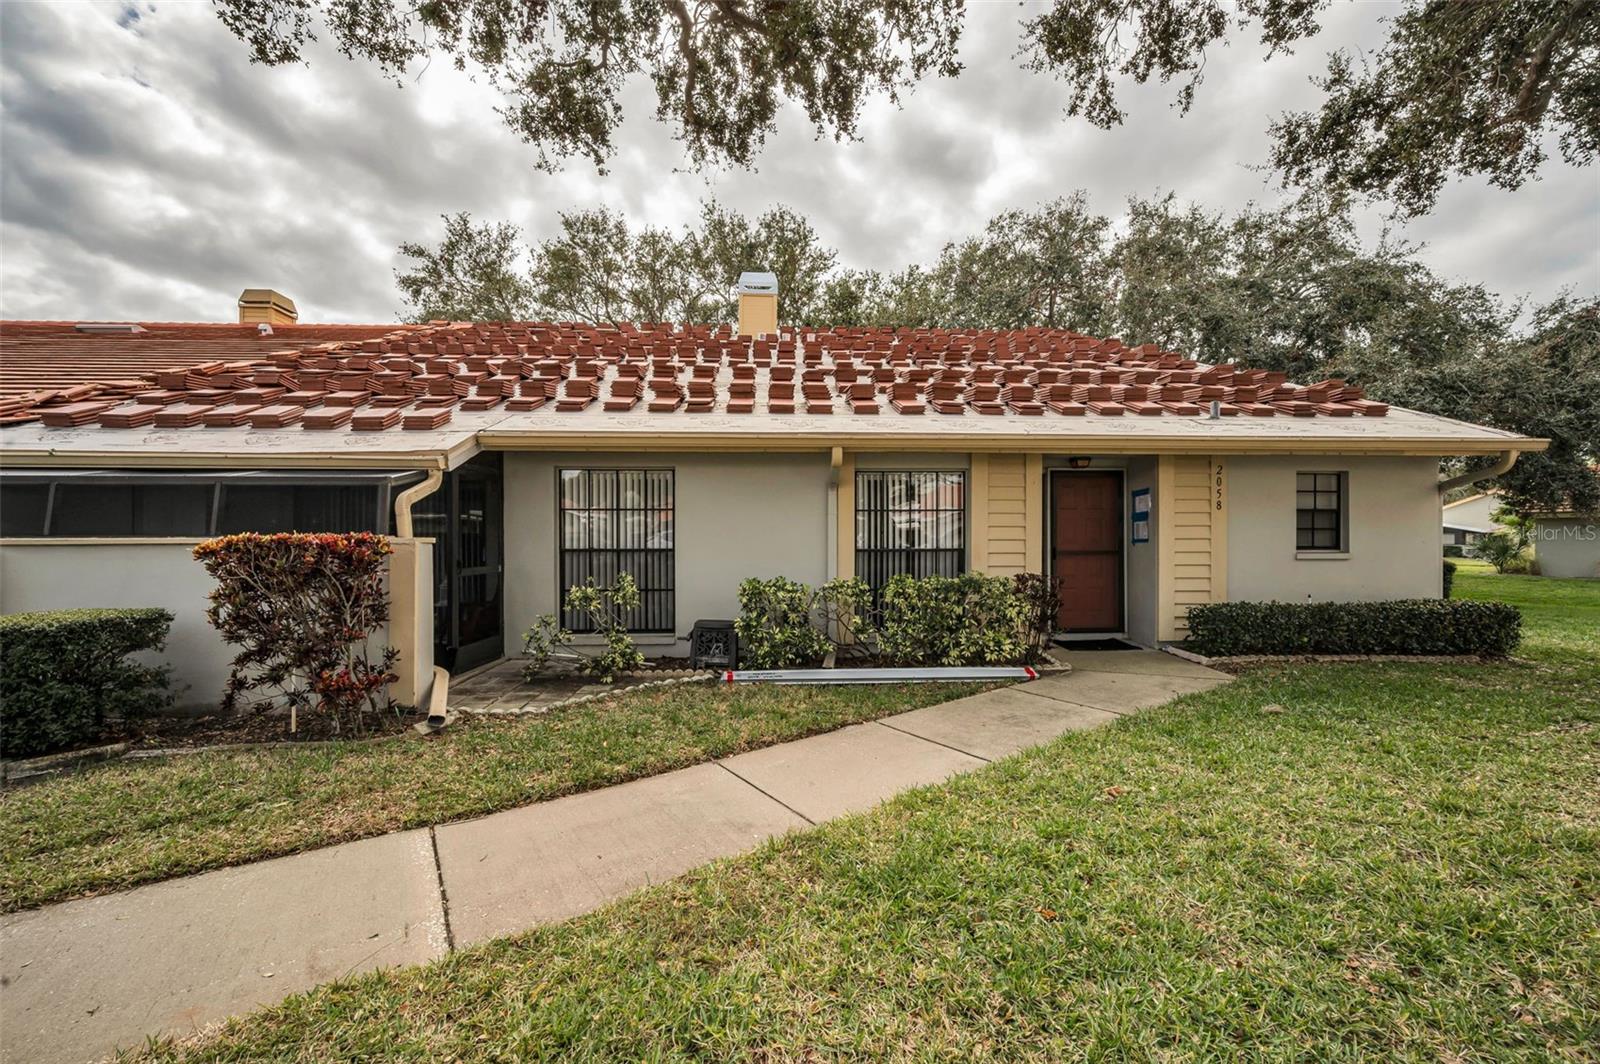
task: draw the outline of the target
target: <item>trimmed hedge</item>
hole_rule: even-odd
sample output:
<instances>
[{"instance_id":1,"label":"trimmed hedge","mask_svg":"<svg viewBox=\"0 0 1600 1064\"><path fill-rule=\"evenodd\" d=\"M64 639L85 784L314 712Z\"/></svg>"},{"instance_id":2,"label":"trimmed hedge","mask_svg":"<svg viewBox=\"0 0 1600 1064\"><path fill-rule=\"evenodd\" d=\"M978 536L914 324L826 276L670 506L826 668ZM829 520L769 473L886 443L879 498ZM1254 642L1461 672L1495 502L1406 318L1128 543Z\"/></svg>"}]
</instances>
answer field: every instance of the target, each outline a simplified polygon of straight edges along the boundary
<instances>
[{"instance_id":1,"label":"trimmed hedge","mask_svg":"<svg viewBox=\"0 0 1600 1064\"><path fill-rule=\"evenodd\" d=\"M1443 561L1442 598L1449 599L1452 594L1454 577L1457 570L1457 564L1447 559Z\"/></svg>"},{"instance_id":2,"label":"trimmed hedge","mask_svg":"<svg viewBox=\"0 0 1600 1064\"><path fill-rule=\"evenodd\" d=\"M141 665L125 660L128 654L163 649L174 615L161 608L134 609L81 609L0 615L0 756L15 758L33 757L86 744L98 738L108 720L134 718L167 703L167 669Z\"/></svg>"},{"instance_id":3,"label":"trimmed hedge","mask_svg":"<svg viewBox=\"0 0 1600 1064\"><path fill-rule=\"evenodd\" d=\"M1371 602L1318 603L1232 602L1190 607L1188 648L1209 656L1327 654L1508 656L1520 641L1521 615L1516 608L1502 603L1441 599L1418 599Z\"/></svg>"}]
</instances>

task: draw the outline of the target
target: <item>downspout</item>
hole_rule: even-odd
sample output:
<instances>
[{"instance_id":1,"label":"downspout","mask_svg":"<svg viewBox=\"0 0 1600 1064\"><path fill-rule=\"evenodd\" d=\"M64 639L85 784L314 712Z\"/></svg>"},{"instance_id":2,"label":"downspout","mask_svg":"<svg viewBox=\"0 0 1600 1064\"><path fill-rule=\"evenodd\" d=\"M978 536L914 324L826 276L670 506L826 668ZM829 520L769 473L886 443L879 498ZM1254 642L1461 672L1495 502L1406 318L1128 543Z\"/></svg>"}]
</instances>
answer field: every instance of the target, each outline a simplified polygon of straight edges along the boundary
<instances>
[{"instance_id":1,"label":"downspout","mask_svg":"<svg viewBox=\"0 0 1600 1064\"><path fill-rule=\"evenodd\" d=\"M1507 472L1519 458L1520 452L1514 449L1509 449L1501 453L1497 461L1490 467L1461 474L1440 481L1437 486L1441 496L1456 488L1466 486L1484 480L1495 478Z\"/></svg>"},{"instance_id":2,"label":"downspout","mask_svg":"<svg viewBox=\"0 0 1600 1064\"><path fill-rule=\"evenodd\" d=\"M429 469L424 480L402 491L394 500L394 509L396 536L400 538L413 538L413 529L411 509L415 502L430 495L438 489L442 483L443 473L439 468Z\"/></svg>"},{"instance_id":3,"label":"downspout","mask_svg":"<svg viewBox=\"0 0 1600 1064\"><path fill-rule=\"evenodd\" d=\"M412 507L417 502L438 490L443 480L443 471L437 467L427 470L425 479L399 493L394 499L394 524L397 538L413 539ZM431 731L443 727L447 720L445 711L450 679L449 672L436 665L432 669L431 684L423 690L419 681L417 691L411 693L413 704L419 707L426 701L428 712L425 728ZM425 616L432 616L433 605L429 588L429 599ZM423 606L420 589L417 595L416 609L421 610ZM402 686L402 699L405 690Z\"/></svg>"}]
</instances>

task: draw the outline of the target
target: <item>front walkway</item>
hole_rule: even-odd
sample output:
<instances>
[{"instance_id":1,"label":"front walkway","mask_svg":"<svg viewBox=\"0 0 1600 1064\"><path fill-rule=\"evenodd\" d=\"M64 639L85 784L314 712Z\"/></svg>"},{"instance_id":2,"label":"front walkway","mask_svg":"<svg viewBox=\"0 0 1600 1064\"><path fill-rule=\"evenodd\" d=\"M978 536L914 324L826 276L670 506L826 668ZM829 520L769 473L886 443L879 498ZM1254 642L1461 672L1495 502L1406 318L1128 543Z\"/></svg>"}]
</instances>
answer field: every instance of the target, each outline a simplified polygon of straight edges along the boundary
<instances>
[{"instance_id":1,"label":"front walkway","mask_svg":"<svg viewBox=\"0 0 1600 1064\"><path fill-rule=\"evenodd\" d=\"M747 851L769 837L868 808L906 788L929 784L1038 744L1229 680L1225 675L1154 651L1069 652L1074 672L968 697L642 780L439 827L413 830L7 916L0 923L0 1060L82 1062L161 1033L181 1034L326 981L381 967L425 962L463 946L575 916L711 860Z\"/></svg>"}]
</instances>

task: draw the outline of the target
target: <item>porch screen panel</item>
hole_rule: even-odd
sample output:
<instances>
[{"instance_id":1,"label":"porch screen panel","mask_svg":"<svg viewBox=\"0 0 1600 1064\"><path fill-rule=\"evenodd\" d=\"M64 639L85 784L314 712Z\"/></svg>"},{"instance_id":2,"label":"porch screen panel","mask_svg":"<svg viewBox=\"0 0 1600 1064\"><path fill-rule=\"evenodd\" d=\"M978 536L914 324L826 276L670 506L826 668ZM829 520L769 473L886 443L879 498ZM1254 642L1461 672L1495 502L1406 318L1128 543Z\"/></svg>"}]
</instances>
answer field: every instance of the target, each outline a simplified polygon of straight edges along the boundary
<instances>
[{"instance_id":1,"label":"porch screen panel","mask_svg":"<svg viewBox=\"0 0 1600 1064\"><path fill-rule=\"evenodd\" d=\"M964 572L966 544L965 497L965 473L945 471L861 471L856 475L856 575L866 580L876 596L895 574L908 574L919 578L932 575L953 576Z\"/></svg>"},{"instance_id":2,"label":"porch screen panel","mask_svg":"<svg viewBox=\"0 0 1600 1064\"><path fill-rule=\"evenodd\" d=\"M629 630L644 633L670 633L675 631L674 475L672 470L562 469L559 473L560 586L564 600L566 588L592 582L600 586L611 584L621 572L631 574L640 589L640 606L626 617ZM586 617L563 610L563 625L576 633L595 630Z\"/></svg>"}]
</instances>

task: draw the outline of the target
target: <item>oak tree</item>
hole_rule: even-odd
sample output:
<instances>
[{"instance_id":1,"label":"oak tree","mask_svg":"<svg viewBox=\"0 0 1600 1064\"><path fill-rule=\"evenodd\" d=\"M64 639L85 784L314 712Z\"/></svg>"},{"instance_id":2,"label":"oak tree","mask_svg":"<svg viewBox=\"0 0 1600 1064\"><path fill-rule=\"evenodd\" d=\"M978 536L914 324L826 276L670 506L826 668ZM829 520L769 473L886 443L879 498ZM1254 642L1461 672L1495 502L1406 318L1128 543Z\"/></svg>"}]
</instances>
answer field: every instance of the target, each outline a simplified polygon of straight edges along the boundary
<instances>
[{"instance_id":1,"label":"oak tree","mask_svg":"<svg viewBox=\"0 0 1600 1064\"><path fill-rule=\"evenodd\" d=\"M532 317L535 306L533 288L518 266L524 254L517 227L507 223L475 225L467 212L444 216L445 238L435 248L414 242L402 243L398 253L414 261L404 272L396 270L396 281L409 308L405 318L411 321L448 320L457 321L514 320Z\"/></svg>"},{"instance_id":2,"label":"oak tree","mask_svg":"<svg viewBox=\"0 0 1600 1064\"><path fill-rule=\"evenodd\" d=\"M647 79L655 91L655 116L673 127L692 164L752 165L786 100L798 105L819 134L853 139L864 102L879 93L893 100L924 78L959 74L957 52L964 16L963 0L323 0L214 0L223 24L248 46L253 60L270 65L304 61L311 43L325 33L345 56L374 63L396 80L437 53L485 78L505 96L500 112L549 170L576 156L604 167L623 117L622 95L629 79ZM1564 159L1577 166L1593 162L1600 139L1600 0L1409 0L1389 21L1389 40L1369 63L1341 51L1331 56L1319 109L1283 116L1273 127L1272 163L1291 184L1315 189L1335 184L1395 202L1404 213L1425 212L1452 175L1483 175L1502 187L1517 188L1537 172L1553 135ZM1065 111L1104 128L1127 118L1116 94L1123 79L1179 81L1178 105L1190 108L1214 45L1252 27L1271 57L1315 36L1328 0L1059 0L1021 23L1023 66L1061 78L1067 88Z\"/></svg>"}]
</instances>

